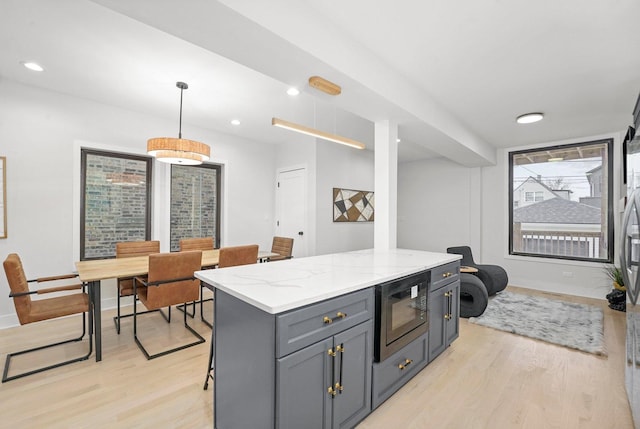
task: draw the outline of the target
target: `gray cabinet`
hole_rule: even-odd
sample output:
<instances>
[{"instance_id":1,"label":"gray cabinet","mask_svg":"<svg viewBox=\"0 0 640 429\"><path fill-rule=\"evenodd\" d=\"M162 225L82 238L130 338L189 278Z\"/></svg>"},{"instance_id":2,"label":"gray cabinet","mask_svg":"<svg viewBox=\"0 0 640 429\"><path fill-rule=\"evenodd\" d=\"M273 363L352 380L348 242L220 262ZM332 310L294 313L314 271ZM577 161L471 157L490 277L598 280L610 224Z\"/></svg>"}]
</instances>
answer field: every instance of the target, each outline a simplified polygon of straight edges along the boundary
<instances>
[{"instance_id":1,"label":"gray cabinet","mask_svg":"<svg viewBox=\"0 0 640 429\"><path fill-rule=\"evenodd\" d=\"M215 429L246 428L351 428L371 412L371 372L373 345L373 289L369 288L281 314L268 314L245 302L219 290L215 290L215 364L214 403Z\"/></svg>"},{"instance_id":2,"label":"gray cabinet","mask_svg":"<svg viewBox=\"0 0 640 429\"><path fill-rule=\"evenodd\" d=\"M429 315L429 361L431 361L444 351L459 335L459 306L460 302L459 293L460 288L459 273L459 263L456 262L432 269L432 277L431 288L428 299Z\"/></svg>"},{"instance_id":3,"label":"gray cabinet","mask_svg":"<svg viewBox=\"0 0 640 429\"><path fill-rule=\"evenodd\" d=\"M327 393L331 372L331 362L327 351L334 347L333 337L307 347L297 352L277 360L276 368L277 372L276 380L277 396L276 427L283 429L294 429L302 427L310 429L320 429L331 427L332 399Z\"/></svg>"},{"instance_id":4,"label":"gray cabinet","mask_svg":"<svg viewBox=\"0 0 640 429\"><path fill-rule=\"evenodd\" d=\"M311 428L324 429L352 428L370 412L372 329L372 322L368 321L277 360L276 391L277 400L276 427L283 429Z\"/></svg>"},{"instance_id":5,"label":"gray cabinet","mask_svg":"<svg viewBox=\"0 0 640 429\"><path fill-rule=\"evenodd\" d=\"M428 338L429 334L427 333L384 360L384 361L373 364L372 377L372 408L374 409L391 396L422 369L428 364Z\"/></svg>"}]
</instances>

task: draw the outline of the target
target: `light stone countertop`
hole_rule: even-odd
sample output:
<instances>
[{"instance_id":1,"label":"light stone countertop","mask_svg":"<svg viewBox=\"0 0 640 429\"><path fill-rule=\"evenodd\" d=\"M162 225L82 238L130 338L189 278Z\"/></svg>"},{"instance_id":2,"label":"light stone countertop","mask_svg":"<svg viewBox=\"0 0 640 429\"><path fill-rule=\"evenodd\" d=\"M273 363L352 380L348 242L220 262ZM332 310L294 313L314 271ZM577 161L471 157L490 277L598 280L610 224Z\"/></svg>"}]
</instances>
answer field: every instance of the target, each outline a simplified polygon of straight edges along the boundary
<instances>
[{"instance_id":1,"label":"light stone countertop","mask_svg":"<svg viewBox=\"0 0 640 429\"><path fill-rule=\"evenodd\" d=\"M377 250L368 249L357 251L324 255L219 269L197 271L195 276L210 285L258 308L270 314L277 314L365 288L461 259L460 255L403 249Z\"/></svg>"}]
</instances>

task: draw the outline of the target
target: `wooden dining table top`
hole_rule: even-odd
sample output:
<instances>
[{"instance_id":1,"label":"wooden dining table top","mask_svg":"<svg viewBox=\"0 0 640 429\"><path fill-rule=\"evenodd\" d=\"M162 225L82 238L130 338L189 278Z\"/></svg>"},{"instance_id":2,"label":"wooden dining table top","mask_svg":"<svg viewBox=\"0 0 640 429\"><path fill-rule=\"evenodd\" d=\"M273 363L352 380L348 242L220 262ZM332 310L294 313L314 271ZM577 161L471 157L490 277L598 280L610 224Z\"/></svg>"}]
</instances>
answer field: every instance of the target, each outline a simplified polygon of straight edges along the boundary
<instances>
[{"instance_id":1,"label":"wooden dining table top","mask_svg":"<svg viewBox=\"0 0 640 429\"><path fill-rule=\"evenodd\" d=\"M80 280L84 282L90 282L113 278L129 277L148 274L149 260L148 256L140 256L138 257L117 258L93 260L79 261L75 263ZM219 249L202 251L202 267L212 267L217 265L219 261ZM257 254L259 260L265 259L277 255L269 251L261 251Z\"/></svg>"}]
</instances>

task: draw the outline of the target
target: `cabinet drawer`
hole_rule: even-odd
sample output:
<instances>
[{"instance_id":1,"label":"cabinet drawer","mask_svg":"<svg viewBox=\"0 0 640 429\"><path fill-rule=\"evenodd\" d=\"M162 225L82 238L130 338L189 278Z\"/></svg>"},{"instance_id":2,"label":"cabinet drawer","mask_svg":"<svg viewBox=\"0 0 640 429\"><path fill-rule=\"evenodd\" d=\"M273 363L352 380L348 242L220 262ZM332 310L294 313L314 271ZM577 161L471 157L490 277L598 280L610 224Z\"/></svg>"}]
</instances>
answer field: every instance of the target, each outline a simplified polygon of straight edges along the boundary
<instances>
[{"instance_id":1,"label":"cabinet drawer","mask_svg":"<svg viewBox=\"0 0 640 429\"><path fill-rule=\"evenodd\" d=\"M459 274L460 266L459 261L450 263L436 267L431 270L431 291L435 290L451 282L459 279Z\"/></svg>"},{"instance_id":2,"label":"cabinet drawer","mask_svg":"<svg viewBox=\"0 0 640 429\"><path fill-rule=\"evenodd\" d=\"M428 362L428 334L425 334L414 341L382 362L373 364L372 391L373 389L372 402L373 410L377 407L399 389L420 370L425 367Z\"/></svg>"},{"instance_id":3,"label":"cabinet drawer","mask_svg":"<svg viewBox=\"0 0 640 429\"><path fill-rule=\"evenodd\" d=\"M276 357L281 357L336 334L372 318L374 313L374 291L372 287L364 290L345 295L305 307L277 316L276 323Z\"/></svg>"}]
</instances>

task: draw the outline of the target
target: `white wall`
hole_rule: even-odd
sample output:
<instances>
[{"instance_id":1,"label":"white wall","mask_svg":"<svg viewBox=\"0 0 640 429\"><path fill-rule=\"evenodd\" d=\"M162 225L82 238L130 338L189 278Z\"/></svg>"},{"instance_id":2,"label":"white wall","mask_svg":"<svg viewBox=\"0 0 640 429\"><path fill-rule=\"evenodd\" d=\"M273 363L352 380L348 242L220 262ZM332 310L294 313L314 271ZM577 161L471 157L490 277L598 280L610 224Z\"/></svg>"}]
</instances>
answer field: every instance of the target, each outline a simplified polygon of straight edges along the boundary
<instances>
[{"instance_id":1,"label":"white wall","mask_svg":"<svg viewBox=\"0 0 640 429\"><path fill-rule=\"evenodd\" d=\"M402 163L398 166L398 247L439 252L446 252L447 247L463 245L479 246L480 180L480 169L465 167L442 158Z\"/></svg>"},{"instance_id":2,"label":"white wall","mask_svg":"<svg viewBox=\"0 0 640 429\"><path fill-rule=\"evenodd\" d=\"M7 254L15 252L21 256L28 278L65 273L74 270L74 208L78 205L74 199L73 186L80 179L73 161L79 142L94 142L102 147L127 148L133 153L144 153L147 138L175 133L175 120L153 117L0 79L0 155L7 157L7 198L8 238L0 241L0 257L4 260ZM273 233L274 193L272 185L275 166L275 153L273 146L249 141L184 124L185 137L210 143L213 161L224 161L226 198L223 202L224 226L223 243L227 245L257 243L262 247L270 248ZM17 323L5 276L0 277L0 327ZM162 226L154 226L154 239L168 240L168 224L165 220ZM115 287L106 286L103 293L104 307L113 306ZM163 219L165 213L155 211L153 219ZM156 180L155 186L162 187Z\"/></svg>"},{"instance_id":3,"label":"white wall","mask_svg":"<svg viewBox=\"0 0 640 429\"><path fill-rule=\"evenodd\" d=\"M398 247L402 247L444 252L449 245L471 245L477 262L504 266L509 276L509 284L534 289L603 299L612 287L602 271L603 263L576 262L514 256L508 255L508 169L507 150L498 150L498 161L496 166L469 169L444 159L435 159L399 164L398 220ZM620 213L619 200L620 196L621 154L619 132L611 135L587 137L548 143L537 147L586 141L614 137L614 187L615 239L617 244ZM516 150L533 148L528 146L511 149Z\"/></svg>"},{"instance_id":4,"label":"white wall","mask_svg":"<svg viewBox=\"0 0 640 429\"><path fill-rule=\"evenodd\" d=\"M374 163L373 152L368 150L359 150L333 143L317 140L317 155L316 210L317 215L316 224L316 254L322 254L363 249L373 247L374 228L372 222L333 222L333 188L342 188L366 191L374 191Z\"/></svg>"},{"instance_id":5,"label":"white wall","mask_svg":"<svg viewBox=\"0 0 640 429\"><path fill-rule=\"evenodd\" d=\"M482 262L493 263L503 266L509 274L509 284L540 290L604 299L605 295L611 290L611 282L604 276L602 263L575 262L508 255L508 197L508 152L503 149L498 151L498 162L496 166L482 168L483 198L482 225L483 236L481 257ZM621 179L621 147L620 132L608 135L584 137L547 143L539 145L518 147L510 150L520 150L557 145L592 141L607 138L614 138L613 192L614 212L614 246L617 246L618 238L620 185Z\"/></svg>"}]
</instances>

